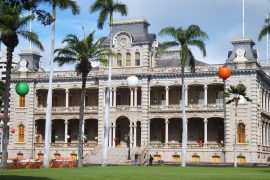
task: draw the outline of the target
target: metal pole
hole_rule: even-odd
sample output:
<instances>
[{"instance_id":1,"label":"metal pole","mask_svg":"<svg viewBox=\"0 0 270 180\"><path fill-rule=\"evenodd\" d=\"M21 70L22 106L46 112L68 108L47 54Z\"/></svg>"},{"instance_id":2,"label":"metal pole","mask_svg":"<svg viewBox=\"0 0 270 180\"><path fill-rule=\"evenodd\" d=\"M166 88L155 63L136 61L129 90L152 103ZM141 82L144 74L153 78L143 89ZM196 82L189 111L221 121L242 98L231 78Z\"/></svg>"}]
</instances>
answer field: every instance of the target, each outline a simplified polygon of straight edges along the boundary
<instances>
[{"instance_id":1,"label":"metal pole","mask_svg":"<svg viewBox=\"0 0 270 180\"><path fill-rule=\"evenodd\" d=\"M243 39L245 35L245 0L243 0L243 3L242 6L243 4L242 9L242 27L243 25L242 29L243 27L242 31L244 31L242 33Z\"/></svg>"},{"instance_id":2,"label":"metal pole","mask_svg":"<svg viewBox=\"0 0 270 180\"><path fill-rule=\"evenodd\" d=\"M130 153L130 133L128 136L128 141L127 139L128 145L128 160L131 160Z\"/></svg>"}]
</instances>

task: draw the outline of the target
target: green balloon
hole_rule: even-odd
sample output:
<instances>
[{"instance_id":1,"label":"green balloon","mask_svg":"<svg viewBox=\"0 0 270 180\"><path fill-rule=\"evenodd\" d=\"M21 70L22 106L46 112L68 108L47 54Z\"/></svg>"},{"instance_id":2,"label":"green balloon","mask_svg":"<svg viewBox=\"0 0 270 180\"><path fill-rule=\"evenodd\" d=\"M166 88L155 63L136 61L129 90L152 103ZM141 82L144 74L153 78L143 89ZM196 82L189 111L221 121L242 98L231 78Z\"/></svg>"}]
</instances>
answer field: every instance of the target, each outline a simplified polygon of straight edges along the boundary
<instances>
[{"instance_id":1,"label":"green balloon","mask_svg":"<svg viewBox=\"0 0 270 180\"><path fill-rule=\"evenodd\" d=\"M57 136L55 136L55 140L58 140L60 138Z\"/></svg>"},{"instance_id":2,"label":"green balloon","mask_svg":"<svg viewBox=\"0 0 270 180\"><path fill-rule=\"evenodd\" d=\"M16 84L16 93L19 95L24 96L28 94L29 90L29 86L27 82L20 82Z\"/></svg>"}]
</instances>

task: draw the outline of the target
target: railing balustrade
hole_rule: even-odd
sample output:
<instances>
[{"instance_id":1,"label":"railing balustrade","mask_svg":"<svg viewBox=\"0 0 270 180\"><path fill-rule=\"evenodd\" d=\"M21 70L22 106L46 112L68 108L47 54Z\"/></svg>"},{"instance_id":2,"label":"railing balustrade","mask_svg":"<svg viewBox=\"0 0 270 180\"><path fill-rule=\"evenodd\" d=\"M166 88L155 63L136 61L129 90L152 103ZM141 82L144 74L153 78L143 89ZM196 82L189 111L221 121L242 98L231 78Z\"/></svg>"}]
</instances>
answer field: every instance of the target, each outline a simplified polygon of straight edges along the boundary
<instances>
[{"instance_id":1,"label":"railing balustrade","mask_svg":"<svg viewBox=\"0 0 270 180\"><path fill-rule=\"evenodd\" d=\"M79 112L80 107L78 106L72 106L68 107L52 107L52 112ZM97 112L98 108L98 106L87 106L84 108L84 112ZM44 112L46 111L46 107L38 107L36 110L36 112Z\"/></svg>"},{"instance_id":2,"label":"railing balustrade","mask_svg":"<svg viewBox=\"0 0 270 180\"><path fill-rule=\"evenodd\" d=\"M79 143L51 143L51 148L78 148ZM86 148L93 148L97 146L99 144L95 143L83 143L83 147ZM44 145L46 144L42 143L34 143L34 147L37 148L44 148Z\"/></svg>"}]
</instances>

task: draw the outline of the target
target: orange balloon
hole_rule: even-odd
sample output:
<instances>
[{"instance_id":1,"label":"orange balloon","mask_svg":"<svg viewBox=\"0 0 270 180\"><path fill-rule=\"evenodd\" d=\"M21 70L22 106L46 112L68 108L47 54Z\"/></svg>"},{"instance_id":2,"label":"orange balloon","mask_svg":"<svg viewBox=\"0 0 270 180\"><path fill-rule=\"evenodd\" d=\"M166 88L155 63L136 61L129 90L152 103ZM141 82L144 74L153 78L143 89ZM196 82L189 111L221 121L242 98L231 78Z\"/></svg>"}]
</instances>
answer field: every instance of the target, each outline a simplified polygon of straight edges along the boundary
<instances>
[{"instance_id":1,"label":"orange balloon","mask_svg":"<svg viewBox=\"0 0 270 180\"><path fill-rule=\"evenodd\" d=\"M225 66L220 67L218 73L218 74L221 79L225 80L230 77L231 73L231 72L230 68L224 65Z\"/></svg>"}]
</instances>

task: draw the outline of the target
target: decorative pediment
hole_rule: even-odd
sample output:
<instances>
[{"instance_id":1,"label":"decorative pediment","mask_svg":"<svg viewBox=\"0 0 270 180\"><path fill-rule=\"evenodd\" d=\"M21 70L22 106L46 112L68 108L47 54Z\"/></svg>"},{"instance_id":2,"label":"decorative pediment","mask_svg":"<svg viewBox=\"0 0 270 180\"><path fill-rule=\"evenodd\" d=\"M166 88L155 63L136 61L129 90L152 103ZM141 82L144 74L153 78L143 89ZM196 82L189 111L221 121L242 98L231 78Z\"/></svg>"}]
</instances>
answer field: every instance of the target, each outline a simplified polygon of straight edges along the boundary
<instances>
[{"instance_id":1,"label":"decorative pediment","mask_svg":"<svg viewBox=\"0 0 270 180\"><path fill-rule=\"evenodd\" d=\"M120 32L116 34L113 39L113 45L119 48L126 48L131 47L132 41L133 43L133 38L131 34L127 32Z\"/></svg>"}]
</instances>

